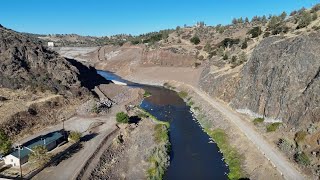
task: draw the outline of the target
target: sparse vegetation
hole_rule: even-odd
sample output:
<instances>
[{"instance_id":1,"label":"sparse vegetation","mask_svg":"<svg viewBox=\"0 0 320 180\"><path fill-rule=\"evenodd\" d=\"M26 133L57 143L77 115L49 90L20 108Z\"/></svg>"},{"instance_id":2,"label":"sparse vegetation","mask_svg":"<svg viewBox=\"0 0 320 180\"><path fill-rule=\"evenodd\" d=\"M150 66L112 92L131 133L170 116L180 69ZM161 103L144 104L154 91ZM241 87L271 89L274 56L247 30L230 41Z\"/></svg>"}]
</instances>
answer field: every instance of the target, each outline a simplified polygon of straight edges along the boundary
<instances>
[{"instance_id":1,"label":"sparse vegetation","mask_svg":"<svg viewBox=\"0 0 320 180\"><path fill-rule=\"evenodd\" d=\"M295 161L299 164L305 166L306 166L310 165L310 161L309 157L304 153L306 152L297 152L294 156Z\"/></svg>"},{"instance_id":2,"label":"sparse vegetation","mask_svg":"<svg viewBox=\"0 0 320 180\"><path fill-rule=\"evenodd\" d=\"M187 106L191 107L192 106L194 105L194 102L190 100L190 101L187 102Z\"/></svg>"},{"instance_id":3,"label":"sparse vegetation","mask_svg":"<svg viewBox=\"0 0 320 180\"><path fill-rule=\"evenodd\" d=\"M82 136L82 133L81 133L77 131L71 131L69 134L68 139L73 142L76 143L80 141Z\"/></svg>"},{"instance_id":4,"label":"sparse vegetation","mask_svg":"<svg viewBox=\"0 0 320 180\"><path fill-rule=\"evenodd\" d=\"M96 102L91 109L91 112L97 114L100 112L100 108L99 110L98 106Z\"/></svg>"},{"instance_id":5,"label":"sparse vegetation","mask_svg":"<svg viewBox=\"0 0 320 180\"><path fill-rule=\"evenodd\" d=\"M184 91L179 91L181 92L178 92L179 97L183 99L187 98L188 94L188 93Z\"/></svg>"},{"instance_id":6,"label":"sparse vegetation","mask_svg":"<svg viewBox=\"0 0 320 180\"><path fill-rule=\"evenodd\" d=\"M303 131L298 131L295 135L295 139L293 139L297 142L295 143L299 143L303 141L304 141L305 137L307 136L307 132Z\"/></svg>"},{"instance_id":7,"label":"sparse vegetation","mask_svg":"<svg viewBox=\"0 0 320 180\"><path fill-rule=\"evenodd\" d=\"M206 43L206 45L204 47L204 51L207 51L205 52L210 53L212 51L212 47L211 47L210 43Z\"/></svg>"},{"instance_id":8,"label":"sparse vegetation","mask_svg":"<svg viewBox=\"0 0 320 180\"><path fill-rule=\"evenodd\" d=\"M264 122L264 118L255 118L253 121L254 124L257 125Z\"/></svg>"},{"instance_id":9,"label":"sparse vegetation","mask_svg":"<svg viewBox=\"0 0 320 180\"><path fill-rule=\"evenodd\" d=\"M303 28L307 26L311 23L312 19L311 13L307 11L303 11L299 17L299 19L297 29Z\"/></svg>"},{"instance_id":10,"label":"sparse vegetation","mask_svg":"<svg viewBox=\"0 0 320 180\"><path fill-rule=\"evenodd\" d=\"M284 138L280 138L277 144L277 145L281 151L285 152L286 153L291 153L294 149L294 144L292 143L288 140Z\"/></svg>"},{"instance_id":11,"label":"sparse vegetation","mask_svg":"<svg viewBox=\"0 0 320 180\"><path fill-rule=\"evenodd\" d=\"M129 123L129 118L128 114L127 114L124 112L120 112L116 114L116 121L119 123Z\"/></svg>"},{"instance_id":12,"label":"sparse vegetation","mask_svg":"<svg viewBox=\"0 0 320 180\"><path fill-rule=\"evenodd\" d=\"M2 154L6 154L10 151L12 143L11 142L9 139L10 138L6 135L8 134L5 134L3 130L0 130L0 153Z\"/></svg>"},{"instance_id":13,"label":"sparse vegetation","mask_svg":"<svg viewBox=\"0 0 320 180\"><path fill-rule=\"evenodd\" d=\"M243 176L243 171L241 167L241 156L240 156L235 148L231 147L228 141L228 137L226 133L222 129L218 129L212 130L206 129L206 133L211 137L212 137L217 144L223 155L227 164L229 165L229 169L230 171L228 175L228 178L232 180L236 180L242 178Z\"/></svg>"},{"instance_id":14,"label":"sparse vegetation","mask_svg":"<svg viewBox=\"0 0 320 180\"><path fill-rule=\"evenodd\" d=\"M167 126L168 129L170 126L169 122L163 121L158 120L156 117L151 114L140 107L139 106L139 110L142 112L138 114L140 115L138 116L142 116L151 118L155 123L160 124ZM142 115L143 114L145 115Z\"/></svg>"},{"instance_id":15,"label":"sparse vegetation","mask_svg":"<svg viewBox=\"0 0 320 180\"><path fill-rule=\"evenodd\" d=\"M30 162L35 164L39 167L40 166L42 166L46 164L51 160L51 156L48 152L48 151L45 146L41 145L38 145L32 148L32 150L33 150L29 156L29 160Z\"/></svg>"},{"instance_id":16,"label":"sparse vegetation","mask_svg":"<svg viewBox=\"0 0 320 180\"><path fill-rule=\"evenodd\" d=\"M278 122L273 123L269 124L268 123L266 130L267 128L267 132L273 132L277 130L278 128L282 123Z\"/></svg>"},{"instance_id":17,"label":"sparse vegetation","mask_svg":"<svg viewBox=\"0 0 320 180\"><path fill-rule=\"evenodd\" d=\"M239 60L240 64L241 64L247 61L247 56L245 52L241 52L239 56Z\"/></svg>"},{"instance_id":18,"label":"sparse vegetation","mask_svg":"<svg viewBox=\"0 0 320 180\"><path fill-rule=\"evenodd\" d=\"M153 94L149 93L151 92L145 91L143 95L145 99L146 98L149 97Z\"/></svg>"},{"instance_id":19,"label":"sparse vegetation","mask_svg":"<svg viewBox=\"0 0 320 180\"><path fill-rule=\"evenodd\" d=\"M228 60L228 56L226 52L223 57L223 60Z\"/></svg>"},{"instance_id":20,"label":"sparse vegetation","mask_svg":"<svg viewBox=\"0 0 320 180\"><path fill-rule=\"evenodd\" d=\"M151 163L151 167L147 170L147 173L148 179L153 180L157 180L162 179L165 172L169 165L170 160L169 155L170 147L169 136L168 127L165 125L161 124L157 124L154 129L155 130L154 135L154 139L159 145L155 148L153 150L152 154L149 158L149 162Z\"/></svg>"},{"instance_id":21,"label":"sparse vegetation","mask_svg":"<svg viewBox=\"0 0 320 180\"><path fill-rule=\"evenodd\" d=\"M162 124L157 124L154 129L155 130L154 137L155 141L158 143L169 141L169 139L168 130L166 126Z\"/></svg>"}]
</instances>

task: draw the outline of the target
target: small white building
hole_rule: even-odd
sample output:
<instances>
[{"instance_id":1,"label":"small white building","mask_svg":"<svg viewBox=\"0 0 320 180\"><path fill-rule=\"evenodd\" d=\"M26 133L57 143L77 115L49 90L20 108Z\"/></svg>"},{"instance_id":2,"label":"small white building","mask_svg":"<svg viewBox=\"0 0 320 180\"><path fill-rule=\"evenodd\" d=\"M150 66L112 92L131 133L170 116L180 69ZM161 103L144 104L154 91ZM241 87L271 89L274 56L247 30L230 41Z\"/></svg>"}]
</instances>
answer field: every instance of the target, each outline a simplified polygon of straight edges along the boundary
<instances>
[{"instance_id":1,"label":"small white building","mask_svg":"<svg viewBox=\"0 0 320 180\"><path fill-rule=\"evenodd\" d=\"M64 137L61 132L52 132L54 133L50 133L44 136L41 136L26 143L20 148L20 152L17 148L15 151L8 155L3 158L6 165L18 166L26 163L27 161L28 163L29 155L32 151L32 148L39 145L45 146L47 149L49 151L55 148L58 144L62 142ZM19 159L20 156L20 161Z\"/></svg>"},{"instance_id":2,"label":"small white building","mask_svg":"<svg viewBox=\"0 0 320 180\"><path fill-rule=\"evenodd\" d=\"M48 42L48 47L54 47L54 42Z\"/></svg>"}]
</instances>

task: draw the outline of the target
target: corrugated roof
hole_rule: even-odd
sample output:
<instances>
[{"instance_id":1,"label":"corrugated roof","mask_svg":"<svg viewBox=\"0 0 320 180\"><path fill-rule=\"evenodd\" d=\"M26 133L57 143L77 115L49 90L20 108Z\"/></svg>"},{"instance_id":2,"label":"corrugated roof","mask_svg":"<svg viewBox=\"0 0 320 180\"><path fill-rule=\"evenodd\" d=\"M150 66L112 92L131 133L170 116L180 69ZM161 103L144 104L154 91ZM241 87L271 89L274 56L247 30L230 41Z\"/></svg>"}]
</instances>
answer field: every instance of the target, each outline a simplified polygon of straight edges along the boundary
<instances>
[{"instance_id":1,"label":"corrugated roof","mask_svg":"<svg viewBox=\"0 0 320 180\"><path fill-rule=\"evenodd\" d=\"M22 145L23 148L20 151L20 157L23 158L31 153L31 151L29 150L38 145L42 145L49 144L59 139L64 136L59 132L54 132L52 133L46 134L48 135L38 137ZM14 156L18 158L19 158L19 154L18 150L16 150L10 154Z\"/></svg>"}]
</instances>

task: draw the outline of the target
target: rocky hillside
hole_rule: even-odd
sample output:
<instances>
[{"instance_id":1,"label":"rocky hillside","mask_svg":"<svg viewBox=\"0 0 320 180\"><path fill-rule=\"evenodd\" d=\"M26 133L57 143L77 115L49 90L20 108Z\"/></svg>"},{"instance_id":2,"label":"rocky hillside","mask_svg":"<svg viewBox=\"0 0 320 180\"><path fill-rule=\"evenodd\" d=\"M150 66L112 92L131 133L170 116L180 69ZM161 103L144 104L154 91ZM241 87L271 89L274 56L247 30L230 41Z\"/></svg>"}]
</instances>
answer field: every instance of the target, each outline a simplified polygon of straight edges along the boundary
<instances>
[{"instance_id":1,"label":"rocky hillside","mask_svg":"<svg viewBox=\"0 0 320 180\"><path fill-rule=\"evenodd\" d=\"M316 122L320 122L320 106L319 108L320 99L320 32L290 38L276 37L271 37L264 40L256 47L250 59L243 68L241 72L241 78L234 97L231 102L234 107L238 109L246 109L261 116L273 119L276 119L298 125L307 121Z\"/></svg>"},{"instance_id":2,"label":"rocky hillside","mask_svg":"<svg viewBox=\"0 0 320 180\"><path fill-rule=\"evenodd\" d=\"M97 76L95 70L82 65L83 64L75 64L70 60L61 57L56 53L31 40L27 37L11 30L1 27L0 28L0 87L16 89L23 88L28 88L31 90L38 91L49 90L55 93L58 93L66 95L79 95L83 93L88 93L88 89L92 88L92 84L93 82L89 80L81 74L80 70L85 71L87 76Z\"/></svg>"}]
</instances>

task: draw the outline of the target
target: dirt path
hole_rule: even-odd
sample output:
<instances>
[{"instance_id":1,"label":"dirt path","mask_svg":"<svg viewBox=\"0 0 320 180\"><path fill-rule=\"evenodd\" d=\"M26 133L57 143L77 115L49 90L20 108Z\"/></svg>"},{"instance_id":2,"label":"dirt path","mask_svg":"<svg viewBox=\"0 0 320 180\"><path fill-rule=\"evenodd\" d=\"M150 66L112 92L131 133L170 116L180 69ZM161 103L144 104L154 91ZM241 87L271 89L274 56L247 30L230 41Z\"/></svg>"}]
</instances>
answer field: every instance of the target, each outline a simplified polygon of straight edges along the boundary
<instances>
[{"instance_id":1,"label":"dirt path","mask_svg":"<svg viewBox=\"0 0 320 180\"><path fill-rule=\"evenodd\" d=\"M253 142L256 146L264 155L277 169L286 179L293 180L299 180L304 179L304 176L287 161L286 158L281 155L281 153L271 147L261 135L253 129L234 112L230 108L223 104L215 100L204 92L192 86L186 85L190 88L202 98L206 101L214 108L221 112L224 115L240 129L246 136L249 140Z\"/></svg>"},{"instance_id":2,"label":"dirt path","mask_svg":"<svg viewBox=\"0 0 320 180\"><path fill-rule=\"evenodd\" d=\"M92 155L95 151L98 145L111 133L117 129L116 124L115 117L111 117L107 119L103 125L99 127L100 131L96 132L99 133L89 141L84 143L82 149L78 152L68 159L63 161L56 166L51 166L47 168L46 168L34 177L32 178L35 179L39 179L39 180L43 179L50 180L75 179L77 175L81 170L84 166L87 161Z\"/></svg>"}]
</instances>

